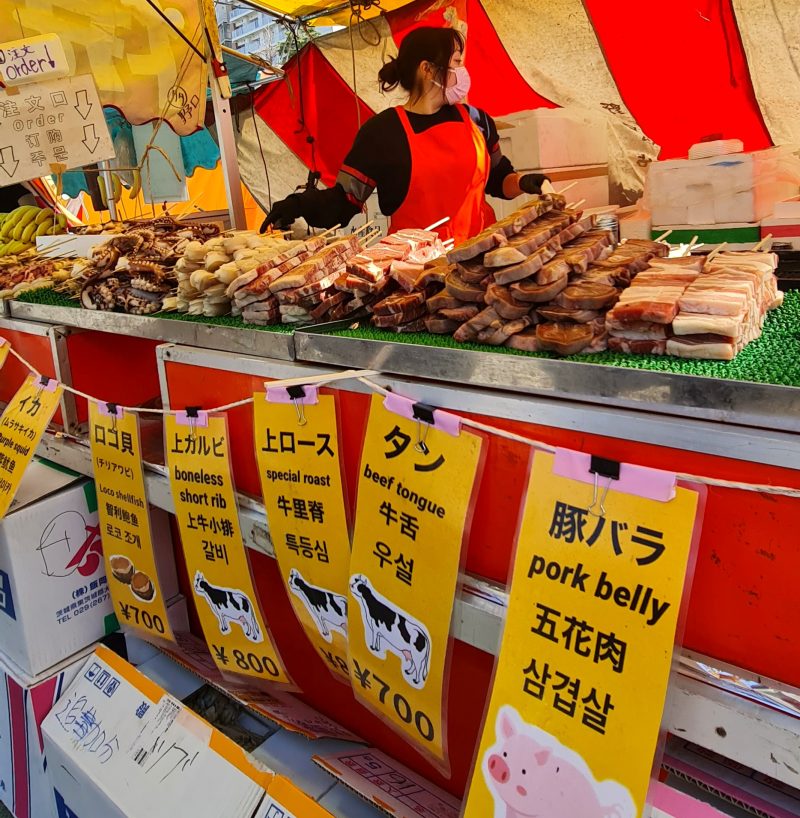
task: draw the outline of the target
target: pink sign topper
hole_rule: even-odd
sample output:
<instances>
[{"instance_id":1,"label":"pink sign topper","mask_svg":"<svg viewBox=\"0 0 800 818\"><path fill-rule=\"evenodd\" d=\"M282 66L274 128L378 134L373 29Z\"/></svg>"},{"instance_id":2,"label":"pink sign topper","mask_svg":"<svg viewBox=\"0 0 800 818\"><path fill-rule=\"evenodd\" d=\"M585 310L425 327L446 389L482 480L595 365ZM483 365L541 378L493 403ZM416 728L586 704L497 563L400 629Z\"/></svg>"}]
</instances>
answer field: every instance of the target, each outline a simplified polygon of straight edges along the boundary
<instances>
[{"instance_id":1,"label":"pink sign topper","mask_svg":"<svg viewBox=\"0 0 800 818\"><path fill-rule=\"evenodd\" d=\"M97 408L100 415L106 417L112 417L118 419L122 419L124 416L124 409L116 404L100 401L96 401Z\"/></svg>"},{"instance_id":2,"label":"pink sign topper","mask_svg":"<svg viewBox=\"0 0 800 818\"><path fill-rule=\"evenodd\" d=\"M424 422L443 432L455 437L459 436L460 432L461 420L457 415L437 409L401 396L394 393L391 393L385 397L383 404L385 409L409 420Z\"/></svg>"},{"instance_id":3,"label":"pink sign topper","mask_svg":"<svg viewBox=\"0 0 800 818\"><path fill-rule=\"evenodd\" d=\"M44 390L50 392L55 392L57 388L59 383L57 379L51 378L47 376L42 375L39 379L39 387Z\"/></svg>"},{"instance_id":4,"label":"pink sign topper","mask_svg":"<svg viewBox=\"0 0 800 818\"><path fill-rule=\"evenodd\" d=\"M315 405L319 402L318 397L319 387L311 385L294 386L284 387L271 387L267 384L266 389L266 401L273 403L287 404L293 402L304 405Z\"/></svg>"},{"instance_id":5,"label":"pink sign topper","mask_svg":"<svg viewBox=\"0 0 800 818\"><path fill-rule=\"evenodd\" d=\"M195 428L199 427L205 429L208 425L208 412L197 409L188 408L185 410L175 412L176 422L180 425Z\"/></svg>"},{"instance_id":6,"label":"pink sign topper","mask_svg":"<svg viewBox=\"0 0 800 818\"><path fill-rule=\"evenodd\" d=\"M615 491L667 503L674 498L677 478L675 473L626 463L619 463L619 478L614 479L592 471L592 455L567 449L556 448L553 472L562 477L593 485L597 482L604 487L607 485Z\"/></svg>"}]
</instances>

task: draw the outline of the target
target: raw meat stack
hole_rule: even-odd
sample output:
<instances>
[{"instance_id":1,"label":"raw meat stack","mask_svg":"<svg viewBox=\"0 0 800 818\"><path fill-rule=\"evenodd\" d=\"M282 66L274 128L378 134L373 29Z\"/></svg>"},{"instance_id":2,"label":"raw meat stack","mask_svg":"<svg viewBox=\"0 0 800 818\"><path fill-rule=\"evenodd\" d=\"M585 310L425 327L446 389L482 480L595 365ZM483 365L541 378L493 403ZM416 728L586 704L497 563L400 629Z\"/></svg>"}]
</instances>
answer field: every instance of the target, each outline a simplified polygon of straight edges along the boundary
<instances>
[{"instance_id":1,"label":"raw meat stack","mask_svg":"<svg viewBox=\"0 0 800 818\"><path fill-rule=\"evenodd\" d=\"M436 232L413 229L404 229L386 237L377 244L362 251L347 262L346 273L335 285L343 296L341 302L332 308L329 315L330 320L339 320L363 310L373 314L373 325L401 332L425 330L421 320L426 311L425 306L428 285L435 279L444 280L443 246Z\"/></svg>"},{"instance_id":2,"label":"raw meat stack","mask_svg":"<svg viewBox=\"0 0 800 818\"><path fill-rule=\"evenodd\" d=\"M252 231L231 231L222 236L215 237L204 242L190 241L184 249L182 257L175 266L178 281L177 306L178 311L196 315L214 316L227 315L231 310L231 299L226 293L227 286L240 276L249 272L278 254L286 251L301 242L287 242L279 232L262 236Z\"/></svg>"},{"instance_id":3,"label":"raw meat stack","mask_svg":"<svg viewBox=\"0 0 800 818\"><path fill-rule=\"evenodd\" d=\"M537 303L534 318L536 326L509 339L508 346L531 351L550 351L562 355L599 352L607 349L606 313L617 301L634 276L656 255L666 255L668 247L660 243L632 240L612 250L612 239L606 231L592 230L566 246L551 263L567 265L568 280L559 293L547 303Z\"/></svg>"},{"instance_id":4,"label":"raw meat stack","mask_svg":"<svg viewBox=\"0 0 800 818\"><path fill-rule=\"evenodd\" d=\"M731 360L751 341L760 335L767 311L780 305L782 299L774 273L778 258L770 253L723 253L707 261L705 257L696 257L658 260L638 276L606 318L610 349L626 353L667 354L686 358Z\"/></svg>"},{"instance_id":5,"label":"raw meat stack","mask_svg":"<svg viewBox=\"0 0 800 818\"><path fill-rule=\"evenodd\" d=\"M244 321L257 324L289 323L303 323L321 319L339 299L335 286L336 281L344 274L347 261L361 250L361 239L354 235L331 240L320 237L313 237L275 256L270 260L232 282L226 292L234 300L234 314L241 314Z\"/></svg>"},{"instance_id":6,"label":"raw meat stack","mask_svg":"<svg viewBox=\"0 0 800 818\"><path fill-rule=\"evenodd\" d=\"M702 273L687 288L679 302L679 310L672 323L673 336L666 343L666 354L689 358L731 360L749 343L761 334L767 311L779 307L784 295L778 291L774 271L777 265L777 256L771 253L725 253L717 256L707 263Z\"/></svg>"}]
</instances>

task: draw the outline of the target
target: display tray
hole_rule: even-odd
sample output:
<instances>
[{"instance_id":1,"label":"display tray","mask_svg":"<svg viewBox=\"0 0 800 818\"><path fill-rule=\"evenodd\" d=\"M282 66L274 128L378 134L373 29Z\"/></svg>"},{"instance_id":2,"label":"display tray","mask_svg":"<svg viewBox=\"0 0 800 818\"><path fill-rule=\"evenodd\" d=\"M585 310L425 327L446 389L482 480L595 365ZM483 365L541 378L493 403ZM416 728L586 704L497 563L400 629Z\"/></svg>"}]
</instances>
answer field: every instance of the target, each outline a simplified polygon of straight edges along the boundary
<instances>
[{"instance_id":1,"label":"display tray","mask_svg":"<svg viewBox=\"0 0 800 818\"><path fill-rule=\"evenodd\" d=\"M609 352L560 358L550 353L529 353L504 347L458 343L450 337L421 333L400 334L347 321L299 329L295 333L295 350L298 361L375 369L390 373L493 388L646 409L743 424L800 431L800 309L800 291L786 292L783 307L768 314L762 336L747 346L733 361L695 361L668 356L632 355Z\"/></svg>"},{"instance_id":2,"label":"display tray","mask_svg":"<svg viewBox=\"0 0 800 818\"><path fill-rule=\"evenodd\" d=\"M19 298L9 302L8 306L10 315L18 319L61 324L93 331L130 335L193 346L284 360L294 360L293 327L280 325L267 327L244 323L240 318L230 316L216 317L194 316L179 313L163 312L150 316L140 316L83 309L77 301L49 288L43 288L20 294Z\"/></svg>"}]
</instances>

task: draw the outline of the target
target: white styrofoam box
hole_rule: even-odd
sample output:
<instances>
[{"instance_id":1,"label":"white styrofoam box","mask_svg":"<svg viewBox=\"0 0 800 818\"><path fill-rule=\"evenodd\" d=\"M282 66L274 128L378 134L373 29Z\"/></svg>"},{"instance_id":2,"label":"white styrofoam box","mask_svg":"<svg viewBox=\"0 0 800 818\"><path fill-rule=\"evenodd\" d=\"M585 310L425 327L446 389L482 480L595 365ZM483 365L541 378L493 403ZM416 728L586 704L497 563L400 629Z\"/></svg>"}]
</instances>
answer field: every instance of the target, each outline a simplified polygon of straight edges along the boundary
<instances>
[{"instance_id":1,"label":"white styrofoam box","mask_svg":"<svg viewBox=\"0 0 800 818\"><path fill-rule=\"evenodd\" d=\"M568 107L556 109L537 109L504 116L497 121L501 152L517 167L560 167L606 164L608 160L608 133L606 119L601 115L585 109Z\"/></svg>"},{"instance_id":2,"label":"white styrofoam box","mask_svg":"<svg viewBox=\"0 0 800 818\"><path fill-rule=\"evenodd\" d=\"M0 651L30 675L39 674L117 628L105 576L94 483L34 460L25 472L14 504L0 526Z\"/></svg>"},{"instance_id":3,"label":"white styrofoam box","mask_svg":"<svg viewBox=\"0 0 800 818\"><path fill-rule=\"evenodd\" d=\"M789 219L796 220L800 219L800 195L787 200L776 203L772 216L772 218L779 219Z\"/></svg>"},{"instance_id":4,"label":"white styrofoam box","mask_svg":"<svg viewBox=\"0 0 800 818\"><path fill-rule=\"evenodd\" d=\"M151 680L177 699L183 701L206 683L203 680L165 654L158 652L152 658L137 666L138 670Z\"/></svg>"},{"instance_id":5,"label":"white styrofoam box","mask_svg":"<svg viewBox=\"0 0 800 818\"><path fill-rule=\"evenodd\" d=\"M329 739L310 740L298 733L287 730L279 730L251 753L253 757L266 765L276 773L290 778L297 787L314 800L318 800L333 784L332 776L313 761L313 755L324 755L355 748L359 746L351 742Z\"/></svg>"},{"instance_id":6,"label":"white styrofoam box","mask_svg":"<svg viewBox=\"0 0 800 818\"><path fill-rule=\"evenodd\" d=\"M725 140L715 140L707 142L696 143L689 148L688 155L688 159L698 159L740 153L744 150L744 145L742 141L738 139L727 139Z\"/></svg>"},{"instance_id":7,"label":"white styrofoam box","mask_svg":"<svg viewBox=\"0 0 800 818\"><path fill-rule=\"evenodd\" d=\"M73 681L91 648L87 648L44 673L32 677L7 659L0 658L0 800L16 818L56 818L55 804L46 774L40 725L63 690Z\"/></svg>"},{"instance_id":8,"label":"white styrofoam box","mask_svg":"<svg viewBox=\"0 0 800 818\"><path fill-rule=\"evenodd\" d=\"M41 725L48 771L60 818L173 818L180 815L195 818L252 818L272 777L243 750L110 650L101 647L91 656Z\"/></svg>"},{"instance_id":9,"label":"white styrofoam box","mask_svg":"<svg viewBox=\"0 0 800 818\"><path fill-rule=\"evenodd\" d=\"M652 219L650 213L644 210L636 210L621 217L619 222L621 239L651 239Z\"/></svg>"},{"instance_id":10,"label":"white styrofoam box","mask_svg":"<svg viewBox=\"0 0 800 818\"><path fill-rule=\"evenodd\" d=\"M609 178L607 165L596 165L588 167L552 167L518 170L519 173L539 173L547 175L551 180L556 191L560 191L570 184L575 183L565 194L569 203L584 200L582 208L604 207L609 205ZM498 219L507 216L531 198L525 194L510 201L487 196L487 201L493 208Z\"/></svg>"},{"instance_id":11,"label":"white styrofoam box","mask_svg":"<svg viewBox=\"0 0 800 818\"><path fill-rule=\"evenodd\" d=\"M37 253L43 257L52 258L89 258L94 248L112 239L114 234L76 235L70 235L64 234L51 236L37 236L36 241Z\"/></svg>"},{"instance_id":12,"label":"white styrofoam box","mask_svg":"<svg viewBox=\"0 0 800 818\"><path fill-rule=\"evenodd\" d=\"M361 797L343 785L337 784L324 795L319 801L320 806L324 807L334 818L385 818L386 813L366 801Z\"/></svg>"},{"instance_id":13,"label":"white styrofoam box","mask_svg":"<svg viewBox=\"0 0 800 818\"><path fill-rule=\"evenodd\" d=\"M654 224L702 224L732 222L756 222L772 213L776 203L797 195L798 186L790 152L786 148L779 147L761 151L698 159L672 160L651 163L648 168L645 196Z\"/></svg>"}]
</instances>

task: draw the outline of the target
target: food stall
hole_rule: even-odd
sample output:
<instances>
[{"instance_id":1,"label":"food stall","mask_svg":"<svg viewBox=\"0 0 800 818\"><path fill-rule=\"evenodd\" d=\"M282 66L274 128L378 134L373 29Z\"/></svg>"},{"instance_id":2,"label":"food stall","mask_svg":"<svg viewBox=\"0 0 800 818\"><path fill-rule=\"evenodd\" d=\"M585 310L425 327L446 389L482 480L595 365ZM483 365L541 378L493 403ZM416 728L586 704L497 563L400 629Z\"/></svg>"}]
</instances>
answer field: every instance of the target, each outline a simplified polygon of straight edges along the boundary
<instances>
[{"instance_id":1,"label":"food stall","mask_svg":"<svg viewBox=\"0 0 800 818\"><path fill-rule=\"evenodd\" d=\"M286 237L212 229L203 221L189 227L164 215L120 229L64 282L1 302L0 337L11 350L0 374L0 399L9 402L31 372L65 386L52 425L38 444L38 455L87 476L95 475L93 408L104 403L114 419L120 406L140 412L145 502L172 515L174 558L192 636L159 647L263 716L276 712L257 698L261 687L227 677L202 640L204 607L170 475L175 469L162 445L162 421L182 413L193 435L198 417L225 417L229 461L252 589L274 647L302 702L459 800L467 793L509 602L508 589L533 450L565 450L672 474L676 480L702 487L703 510L679 646L662 725L674 737L663 766L673 775L693 777L681 760L684 741L750 769L776 789L800 789L797 763L800 667L796 658L792 577L799 569L793 533L800 522L800 355L800 301L791 289L760 312L757 331L726 361L598 349L559 357L546 347L516 348L429 332L418 324L426 308L374 327L365 290L356 286L340 300L324 268L307 293L302 276L259 312L245 312L266 299L235 295L275 272L259 254L296 244ZM254 421L255 400L272 388L318 384L320 397L335 398L344 497L353 516L373 395L393 393L429 410L446 412L482 436L482 460L471 500L452 620L452 645L442 701L449 753L447 773L358 701L349 685L331 680L296 616L265 509ZM310 258L347 244L349 261L377 241L367 227L353 236L311 236ZM580 205L541 199L542 211L529 224L553 212L570 214L561 232L581 222ZM734 797L717 779L688 764L703 784L730 798ZM170 245L157 261L136 256L147 242ZM425 290L425 286L395 287L394 298ZM339 321L335 308L358 301ZM651 270L659 258L653 250L643 264ZM433 258L420 261L418 273L432 269ZM461 327L479 314L477 307L456 324ZM412 326L409 332L392 332L392 323ZM450 267L474 260L453 258L450 247ZM452 295L443 278L437 295ZM337 256L331 263L339 271L347 259ZM560 246L537 266L551 264ZM281 316L300 319L278 325Z\"/></svg>"}]
</instances>

